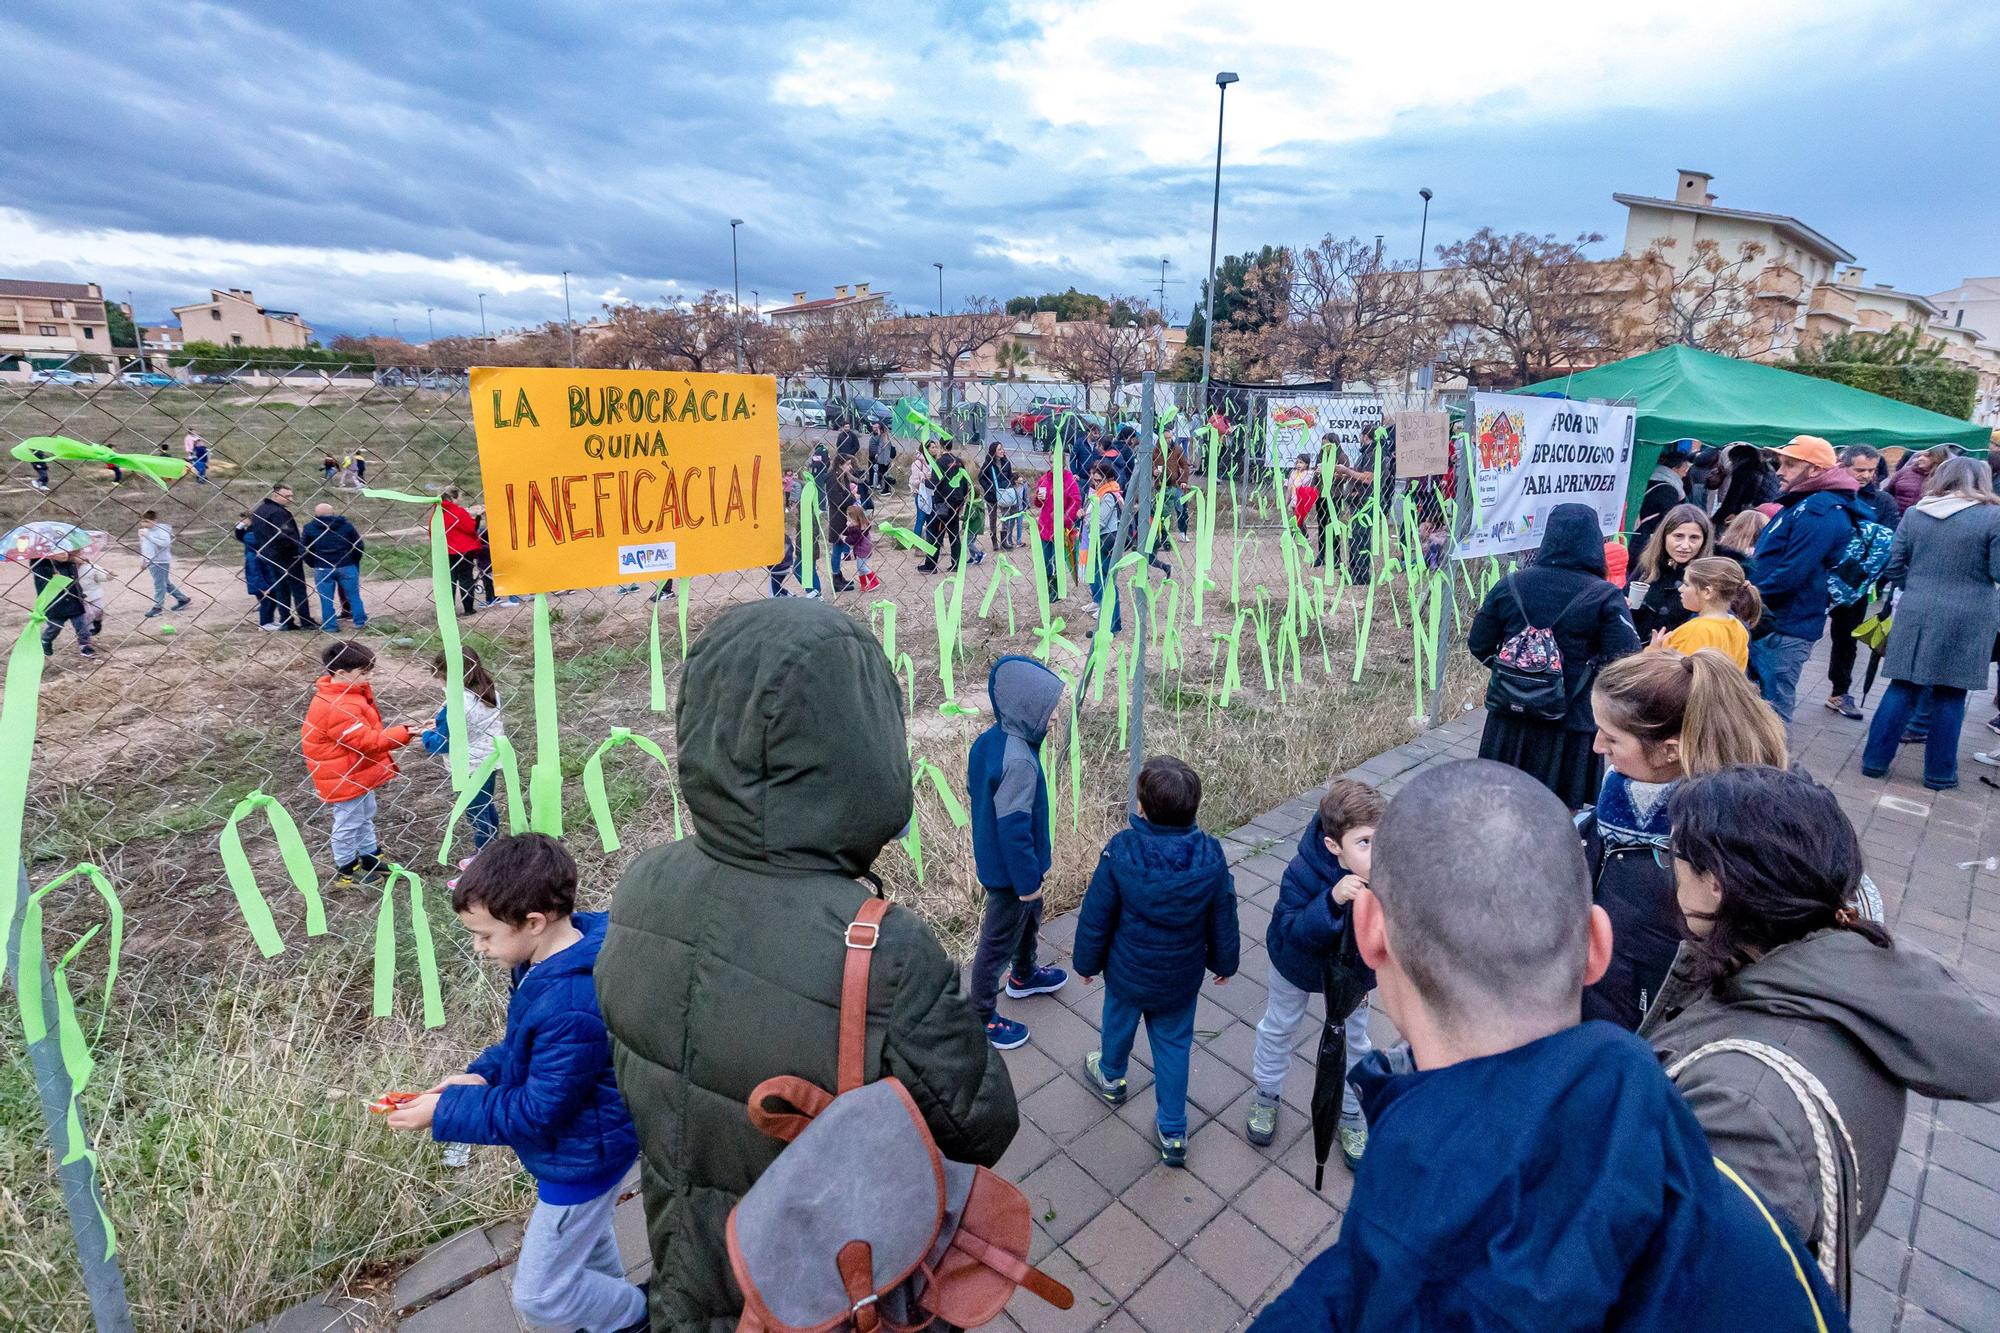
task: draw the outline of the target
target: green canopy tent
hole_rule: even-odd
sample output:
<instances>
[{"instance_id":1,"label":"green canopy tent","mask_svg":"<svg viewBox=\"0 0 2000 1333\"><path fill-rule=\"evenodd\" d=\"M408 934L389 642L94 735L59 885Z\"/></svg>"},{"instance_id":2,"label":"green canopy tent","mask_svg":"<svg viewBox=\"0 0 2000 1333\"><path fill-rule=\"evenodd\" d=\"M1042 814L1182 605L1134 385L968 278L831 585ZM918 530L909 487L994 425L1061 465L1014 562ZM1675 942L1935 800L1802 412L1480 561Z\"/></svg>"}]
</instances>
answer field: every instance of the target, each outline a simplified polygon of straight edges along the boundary
<instances>
[{"instance_id":1,"label":"green canopy tent","mask_svg":"<svg viewBox=\"0 0 2000 1333\"><path fill-rule=\"evenodd\" d=\"M1856 443L1919 449L1950 443L1981 457L1987 452L1990 429L1879 395L1764 365L1678 345L1522 388L1513 392L1635 404L1637 409L1636 440L1627 510L1630 523L1663 445L1687 437L1718 447L1737 441L1776 448L1800 433L1823 437L1837 448Z\"/></svg>"}]
</instances>

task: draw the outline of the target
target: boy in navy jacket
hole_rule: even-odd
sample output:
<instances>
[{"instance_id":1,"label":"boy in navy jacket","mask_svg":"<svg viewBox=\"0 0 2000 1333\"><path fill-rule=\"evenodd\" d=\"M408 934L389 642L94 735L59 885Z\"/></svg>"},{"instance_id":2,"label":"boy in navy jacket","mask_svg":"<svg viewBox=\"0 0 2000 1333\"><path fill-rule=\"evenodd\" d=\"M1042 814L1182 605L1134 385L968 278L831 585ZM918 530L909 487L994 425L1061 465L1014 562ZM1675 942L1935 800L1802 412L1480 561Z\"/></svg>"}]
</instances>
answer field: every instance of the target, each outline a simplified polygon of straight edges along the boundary
<instances>
[{"instance_id":1,"label":"boy in navy jacket","mask_svg":"<svg viewBox=\"0 0 2000 1333\"><path fill-rule=\"evenodd\" d=\"M1253 1064L1255 1090L1245 1131L1252 1144L1272 1144L1280 1111L1280 1094L1310 996L1323 990L1323 969L1347 924L1348 905L1368 883L1374 832L1387 805L1379 792L1363 783L1342 779L1331 783L1280 882L1280 897L1269 924L1266 943L1271 963L1266 1011L1258 1024ZM1351 1170L1358 1168L1368 1137L1356 1089L1344 1086L1339 1135L1342 1156ZM1371 1050L1366 1002L1346 1022L1346 1060L1349 1070Z\"/></svg>"},{"instance_id":2,"label":"boy in navy jacket","mask_svg":"<svg viewBox=\"0 0 2000 1333\"><path fill-rule=\"evenodd\" d=\"M511 965L513 988L503 1040L475 1057L464 1074L454 1074L387 1117L392 1129L430 1130L436 1141L510 1145L537 1183L537 1203L524 1234L511 1292L516 1310L530 1324L604 1332L646 1327L644 1289L627 1282L612 1228L617 1186L638 1155L636 1132L614 1081L609 1038L596 999L592 972L606 930L604 913L574 913L578 869L559 841L541 834L498 837L483 848L457 881L452 903L479 954Z\"/></svg>"},{"instance_id":3,"label":"boy in navy jacket","mask_svg":"<svg viewBox=\"0 0 2000 1333\"><path fill-rule=\"evenodd\" d=\"M1158 1144L1162 1162L1171 1167L1186 1167L1186 1094L1196 1003L1204 969L1215 974L1219 986L1238 970L1239 934L1233 879L1218 841L1194 826L1202 789L1198 775L1178 758L1156 757L1146 762L1138 779L1139 814L1107 843L1081 909L1073 951L1076 970L1087 979L1102 973L1106 981L1101 1028L1103 1050L1090 1052L1084 1061L1090 1085L1112 1106L1125 1102L1127 1064L1140 1019L1144 1017L1153 1056Z\"/></svg>"},{"instance_id":4,"label":"boy in navy jacket","mask_svg":"<svg viewBox=\"0 0 2000 1333\"><path fill-rule=\"evenodd\" d=\"M1613 944L1610 920L1593 902L1585 859L1564 804L1538 781L1507 765L1472 759L1422 770L1398 793L1380 824L1370 885L1351 904L1359 953L1379 977L1379 1001L1410 1046L1369 1056L1355 1073L1373 1132L1369 1159L1357 1176L1339 1235L1254 1322L1251 1333L1325 1333L1329 1330L1490 1329L1840 1333L1849 1323L1809 1251L1711 1148L1694 1117L1644 1041L1605 1022L1579 1022L1582 989L1603 975Z\"/></svg>"},{"instance_id":5,"label":"boy in navy jacket","mask_svg":"<svg viewBox=\"0 0 2000 1333\"><path fill-rule=\"evenodd\" d=\"M1010 654L997 660L989 674L988 691L996 721L973 742L968 763L971 827L977 876L987 898L969 980L971 1000L995 1049L1014 1049L1029 1040L1028 1027L996 1013L1001 970L1012 960L1005 993L1014 998L1057 992L1069 979L1062 969L1037 965L1038 931L1043 909L1042 883L1052 861L1047 787L1039 755L1064 693L1061 678L1032 658Z\"/></svg>"}]
</instances>

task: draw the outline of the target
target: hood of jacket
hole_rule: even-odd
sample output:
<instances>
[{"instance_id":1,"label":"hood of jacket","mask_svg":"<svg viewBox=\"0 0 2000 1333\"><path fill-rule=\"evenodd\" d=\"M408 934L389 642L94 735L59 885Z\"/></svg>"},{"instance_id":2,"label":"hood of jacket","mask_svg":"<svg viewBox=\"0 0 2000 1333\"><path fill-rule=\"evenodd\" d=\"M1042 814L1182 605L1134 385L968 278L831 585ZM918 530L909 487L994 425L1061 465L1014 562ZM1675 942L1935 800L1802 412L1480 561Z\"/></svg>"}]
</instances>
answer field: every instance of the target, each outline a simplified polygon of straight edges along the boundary
<instances>
[{"instance_id":1,"label":"hood of jacket","mask_svg":"<svg viewBox=\"0 0 2000 1333\"><path fill-rule=\"evenodd\" d=\"M1911 506L1911 511L1927 514L1938 519L1946 519L1965 509L1973 507L1979 502L1964 497L1939 495L1925 497Z\"/></svg>"},{"instance_id":2,"label":"hood of jacket","mask_svg":"<svg viewBox=\"0 0 2000 1333\"><path fill-rule=\"evenodd\" d=\"M1064 683L1053 671L1031 657L1007 654L996 661L989 674L988 691L996 722L1007 734L1016 736L1034 746L1039 746L1048 731L1049 721L1063 693Z\"/></svg>"},{"instance_id":3,"label":"hood of jacket","mask_svg":"<svg viewBox=\"0 0 2000 1333\"><path fill-rule=\"evenodd\" d=\"M518 966L512 971L516 986L539 988L566 978L580 976L589 977L593 972L605 939L609 913L579 911L572 914L571 921L582 935L581 939L538 963Z\"/></svg>"},{"instance_id":4,"label":"hood of jacket","mask_svg":"<svg viewBox=\"0 0 2000 1333\"><path fill-rule=\"evenodd\" d=\"M1781 503L1789 505L1808 495L1821 492L1845 492L1850 499L1860 491L1860 481L1845 467L1836 466L1804 479L1795 485L1786 489L1779 498Z\"/></svg>"},{"instance_id":5,"label":"hood of jacket","mask_svg":"<svg viewBox=\"0 0 2000 1333\"><path fill-rule=\"evenodd\" d=\"M1536 561L1536 565L1575 570L1603 577L1606 572L1603 547L1605 540L1596 511L1586 504L1566 503L1551 509Z\"/></svg>"},{"instance_id":6,"label":"hood of jacket","mask_svg":"<svg viewBox=\"0 0 2000 1333\"><path fill-rule=\"evenodd\" d=\"M1685 484L1680 474L1670 467L1663 465L1656 465L1649 478L1648 486L1664 483L1670 485L1677 495L1684 498L1686 494Z\"/></svg>"},{"instance_id":7,"label":"hood of jacket","mask_svg":"<svg viewBox=\"0 0 2000 1333\"><path fill-rule=\"evenodd\" d=\"M1185 927L1206 917L1217 876L1227 871L1226 860L1217 841L1197 827L1177 828L1158 824L1136 815L1130 817L1130 835L1112 838L1105 852L1121 885L1144 885L1144 892L1121 897L1125 909L1155 924L1170 927Z\"/></svg>"},{"instance_id":8,"label":"hood of jacket","mask_svg":"<svg viewBox=\"0 0 2000 1333\"><path fill-rule=\"evenodd\" d=\"M1717 984L1714 998L1732 1009L1834 1025L1866 1049L1897 1080L1924 1096L1983 1102L2000 1099L2000 1018L1931 956L1915 949L1878 947L1852 931L1823 931L1779 948Z\"/></svg>"},{"instance_id":9,"label":"hood of jacket","mask_svg":"<svg viewBox=\"0 0 2000 1333\"><path fill-rule=\"evenodd\" d=\"M715 620L690 651L676 711L678 775L703 851L728 864L759 871L860 875L908 822L912 806L911 779L900 690L878 643L867 630L833 607L801 599L782 599L734 607Z\"/></svg>"},{"instance_id":10,"label":"hood of jacket","mask_svg":"<svg viewBox=\"0 0 2000 1333\"><path fill-rule=\"evenodd\" d=\"M1301 834L1293 864L1315 880L1319 889L1329 889L1348 873L1336 854L1325 847L1323 830L1319 817L1316 813Z\"/></svg>"}]
</instances>

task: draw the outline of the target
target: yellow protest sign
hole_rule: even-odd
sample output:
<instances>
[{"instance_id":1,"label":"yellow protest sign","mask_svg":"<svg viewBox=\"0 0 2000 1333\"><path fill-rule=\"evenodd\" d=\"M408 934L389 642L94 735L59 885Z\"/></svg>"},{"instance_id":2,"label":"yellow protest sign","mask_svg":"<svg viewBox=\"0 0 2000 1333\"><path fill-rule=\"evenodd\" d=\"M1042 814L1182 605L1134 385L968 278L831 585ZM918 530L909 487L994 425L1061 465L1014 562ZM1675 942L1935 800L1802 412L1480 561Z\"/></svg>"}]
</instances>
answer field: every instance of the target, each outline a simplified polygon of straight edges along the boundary
<instances>
[{"instance_id":1,"label":"yellow protest sign","mask_svg":"<svg viewBox=\"0 0 2000 1333\"><path fill-rule=\"evenodd\" d=\"M771 376L553 368L474 368L470 388L495 583L500 593L518 595L731 571L773 564L783 556L785 522L774 380Z\"/></svg>"}]
</instances>

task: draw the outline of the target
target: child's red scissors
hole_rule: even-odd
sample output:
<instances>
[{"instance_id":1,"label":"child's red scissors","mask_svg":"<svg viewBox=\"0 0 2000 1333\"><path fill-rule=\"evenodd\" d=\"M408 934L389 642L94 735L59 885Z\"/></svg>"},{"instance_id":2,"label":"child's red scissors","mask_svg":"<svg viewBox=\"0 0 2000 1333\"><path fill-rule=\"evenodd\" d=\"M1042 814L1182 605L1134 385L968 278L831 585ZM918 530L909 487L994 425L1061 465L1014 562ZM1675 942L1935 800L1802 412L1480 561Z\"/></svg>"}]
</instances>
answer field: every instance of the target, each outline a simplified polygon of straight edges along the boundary
<instances>
[{"instance_id":1,"label":"child's red scissors","mask_svg":"<svg viewBox=\"0 0 2000 1333\"><path fill-rule=\"evenodd\" d=\"M417 1099L423 1094L411 1092L397 1092L393 1091L382 1094L374 1100L367 1102L367 1109L378 1114L387 1114Z\"/></svg>"}]
</instances>

